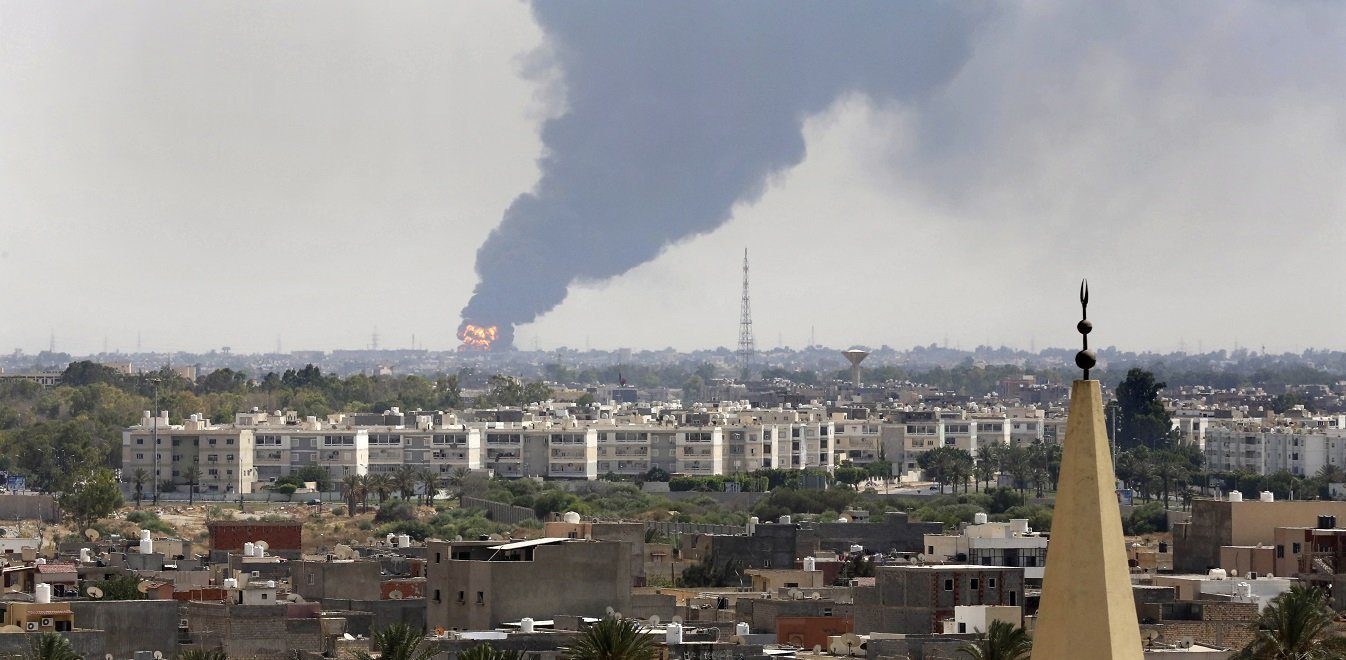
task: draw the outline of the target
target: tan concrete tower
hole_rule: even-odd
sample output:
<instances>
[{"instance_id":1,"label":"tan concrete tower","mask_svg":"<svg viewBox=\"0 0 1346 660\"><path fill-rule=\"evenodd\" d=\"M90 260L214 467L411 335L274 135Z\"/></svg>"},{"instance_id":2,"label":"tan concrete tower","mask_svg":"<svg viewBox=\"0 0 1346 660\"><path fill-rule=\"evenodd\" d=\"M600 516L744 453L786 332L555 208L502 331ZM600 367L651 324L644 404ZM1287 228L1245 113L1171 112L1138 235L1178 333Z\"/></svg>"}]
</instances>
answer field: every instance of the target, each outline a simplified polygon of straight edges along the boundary
<instances>
[{"instance_id":1,"label":"tan concrete tower","mask_svg":"<svg viewBox=\"0 0 1346 660\"><path fill-rule=\"evenodd\" d=\"M1088 348L1088 334L1092 328L1086 314L1077 327L1084 336L1084 349L1076 357L1076 364L1084 370L1084 378L1073 383L1059 483L1038 619L1034 633L1033 660L1142 660L1143 652L1129 574L1101 398L1100 383L1087 377L1097 358ZM1088 296L1087 283L1081 286L1081 304L1087 308Z\"/></svg>"}]
</instances>

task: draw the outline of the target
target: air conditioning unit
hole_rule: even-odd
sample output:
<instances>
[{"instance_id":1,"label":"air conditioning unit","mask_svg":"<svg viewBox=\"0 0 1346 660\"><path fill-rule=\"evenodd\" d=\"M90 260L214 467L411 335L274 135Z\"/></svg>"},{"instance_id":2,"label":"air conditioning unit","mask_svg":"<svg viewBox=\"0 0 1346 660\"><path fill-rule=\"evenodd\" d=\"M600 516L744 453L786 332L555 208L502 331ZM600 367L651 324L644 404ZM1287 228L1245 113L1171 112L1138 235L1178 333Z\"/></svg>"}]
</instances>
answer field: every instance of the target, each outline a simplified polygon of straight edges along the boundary
<instances>
[{"instance_id":1,"label":"air conditioning unit","mask_svg":"<svg viewBox=\"0 0 1346 660\"><path fill-rule=\"evenodd\" d=\"M255 570L250 572L251 578L252 578L256 579L261 577L260 572Z\"/></svg>"},{"instance_id":2,"label":"air conditioning unit","mask_svg":"<svg viewBox=\"0 0 1346 660\"><path fill-rule=\"evenodd\" d=\"M30 621L25 623L25 631L37 631L39 628L38 622Z\"/></svg>"},{"instance_id":3,"label":"air conditioning unit","mask_svg":"<svg viewBox=\"0 0 1346 660\"><path fill-rule=\"evenodd\" d=\"M178 628L185 629L189 628L189 619L180 619Z\"/></svg>"},{"instance_id":4,"label":"air conditioning unit","mask_svg":"<svg viewBox=\"0 0 1346 660\"><path fill-rule=\"evenodd\" d=\"M54 623L53 619L49 617L45 617L41 619L41 626L45 628L53 627Z\"/></svg>"}]
</instances>

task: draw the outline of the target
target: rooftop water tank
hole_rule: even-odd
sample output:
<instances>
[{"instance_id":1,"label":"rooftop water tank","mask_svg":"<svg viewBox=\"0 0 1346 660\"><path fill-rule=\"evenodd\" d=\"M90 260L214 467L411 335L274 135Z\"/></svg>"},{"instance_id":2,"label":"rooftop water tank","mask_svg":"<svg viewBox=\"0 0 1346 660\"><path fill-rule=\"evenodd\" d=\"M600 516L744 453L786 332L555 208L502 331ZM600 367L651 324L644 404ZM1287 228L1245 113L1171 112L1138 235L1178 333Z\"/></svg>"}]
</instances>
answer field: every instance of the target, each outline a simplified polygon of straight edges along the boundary
<instances>
[{"instance_id":1,"label":"rooftop water tank","mask_svg":"<svg viewBox=\"0 0 1346 660\"><path fill-rule=\"evenodd\" d=\"M520 633L534 633L534 620L529 617L523 617L520 622Z\"/></svg>"},{"instance_id":2,"label":"rooftop water tank","mask_svg":"<svg viewBox=\"0 0 1346 660\"><path fill-rule=\"evenodd\" d=\"M683 636L683 629L680 623L672 622L666 626L666 644L671 645L677 645L682 644Z\"/></svg>"},{"instance_id":3,"label":"rooftop water tank","mask_svg":"<svg viewBox=\"0 0 1346 660\"><path fill-rule=\"evenodd\" d=\"M562 518L565 523L572 524L577 524L582 520L579 513L572 511L568 511L563 514Z\"/></svg>"},{"instance_id":4,"label":"rooftop water tank","mask_svg":"<svg viewBox=\"0 0 1346 660\"><path fill-rule=\"evenodd\" d=\"M812 571L816 570L816 559L813 557L805 557L803 560L803 571Z\"/></svg>"},{"instance_id":5,"label":"rooftop water tank","mask_svg":"<svg viewBox=\"0 0 1346 660\"><path fill-rule=\"evenodd\" d=\"M778 520L779 524L787 524L787 525L792 523L792 519L790 515L781 515Z\"/></svg>"},{"instance_id":6,"label":"rooftop water tank","mask_svg":"<svg viewBox=\"0 0 1346 660\"><path fill-rule=\"evenodd\" d=\"M140 532L139 540L151 540L151 531L147 529L141 529Z\"/></svg>"},{"instance_id":7,"label":"rooftop water tank","mask_svg":"<svg viewBox=\"0 0 1346 660\"><path fill-rule=\"evenodd\" d=\"M153 554L153 541L148 539L142 538L139 542L139 553L143 555Z\"/></svg>"},{"instance_id":8,"label":"rooftop water tank","mask_svg":"<svg viewBox=\"0 0 1346 660\"><path fill-rule=\"evenodd\" d=\"M987 514L983 512L979 512L974 514L974 518L973 523L976 525L982 525L987 524L989 519Z\"/></svg>"},{"instance_id":9,"label":"rooftop water tank","mask_svg":"<svg viewBox=\"0 0 1346 660\"><path fill-rule=\"evenodd\" d=\"M1274 494L1270 491L1261 491L1259 499L1262 502L1274 502L1275 498Z\"/></svg>"},{"instance_id":10,"label":"rooftop water tank","mask_svg":"<svg viewBox=\"0 0 1346 660\"><path fill-rule=\"evenodd\" d=\"M1229 492L1228 501L1233 502L1243 502L1243 497L1241 491L1235 490Z\"/></svg>"},{"instance_id":11,"label":"rooftop water tank","mask_svg":"<svg viewBox=\"0 0 1346 660\"><path fill-rule=\"evenodd\" d=\"M1227 573L1225 569L1221 568L1214 568L1209 570L1208 574L1208 578L1214 580L1225 580L1227 577Z\"/></svg>"},{"instance_id":12,"label":"rooftop water tank","mask_svg":"<svg viewBox=\"0 0 1346 660\"><path fill-rule=\"evenodd\" d=\"M411 543L411 538L408 534L403 534L398 536L398 548L410 548L412 544Z\"/></svg>"},{"instance_id":13,"label":"rooftop water tank","mask_svg":"<svg viewBox=\"0 0 1346 660\"><path fill-rule=\"evenodd\" d=\"M35 597L34 599L36 604L47 604L51 603L51 598L52 588L50 584L44 583L40 583L35 586Z\"/></svg>"},{"instance_id":14,"label":"rooftop water tank","mask_svg":"<svg viewBox=\"0 0 1346 660\"><path fill-rule=\"evenodd\" d=\"M254 543L250 542L245 542L243 545L243 555L246 557L250 557L254 556L255 548Z\"/></svg>"},{"instance_id":15,"label":"rooftop water tank","mask_svg":"<svg viewBox=\"0 0 1346 660\"><path fill-rule=\"evenodd\" d=\"M735 627L735 634L741 637L745 636L750 634L750 627L748 623L744 622L738 622Z\"/></svg>"}]
</instances>

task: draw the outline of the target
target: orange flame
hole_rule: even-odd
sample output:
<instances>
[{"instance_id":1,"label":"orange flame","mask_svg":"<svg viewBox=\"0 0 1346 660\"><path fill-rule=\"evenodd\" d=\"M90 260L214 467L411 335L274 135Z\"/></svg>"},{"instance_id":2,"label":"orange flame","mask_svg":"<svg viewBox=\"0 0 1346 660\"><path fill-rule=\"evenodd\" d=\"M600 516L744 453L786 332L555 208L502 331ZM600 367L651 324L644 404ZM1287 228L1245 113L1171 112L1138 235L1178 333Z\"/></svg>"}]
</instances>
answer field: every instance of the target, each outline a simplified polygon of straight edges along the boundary
<instances>
[{"instance_id":1,"label":"orange flame","mask_svg":"<svg viewBox=\"0 0 1346 660\"><path fill-rule=\"evenodd\" d=\"M464 343L459 347L460 351L476 350L489 351L498 334L498 326L485 327L466 323L458 334Z\"/></svg>"}]
</instances>

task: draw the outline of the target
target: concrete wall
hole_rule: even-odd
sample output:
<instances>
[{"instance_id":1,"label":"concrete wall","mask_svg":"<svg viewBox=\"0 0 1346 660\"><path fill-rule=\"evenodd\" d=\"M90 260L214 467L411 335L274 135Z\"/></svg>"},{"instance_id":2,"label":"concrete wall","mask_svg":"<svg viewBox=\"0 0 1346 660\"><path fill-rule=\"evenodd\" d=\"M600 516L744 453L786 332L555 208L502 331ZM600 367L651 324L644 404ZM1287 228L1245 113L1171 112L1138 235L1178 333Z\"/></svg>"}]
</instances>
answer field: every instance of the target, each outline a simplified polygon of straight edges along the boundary
<instances>
[{"instance_id":1,"label":"concrete wall","mask_svg":"<svg viewBox=\"0 0 1346 660\"><path fill-rule=\"evenodd\" d=\"M293 657L293 651L321 651L324 645L318 618L286 618L287 605L264 605L246 606L193 602L184 606L194 647L204 649L223 648L230 659L237 660L288 660Z\"/></svg>"},{"instance_id":2,"label":"concrete wall","mask_svg":"<svg viewBox=\"0 0 1346 660\"><path fill-rule=\"evenodd\" d=\"M630 605L630 551L627 543L577 541L538 546L532 549L532 560L518 561L450 560L451 544L432 542L428 549L432 559L428 567L427 592L427 625L449 629L491 629L506 621L517 621L522 618L548 619L560 614L604 616L608 607L624 612Z\"/></svg>"},{"instance_id":3,"label":"concrete wall","mask_svg":"<svg viewBox=\"0 0 1346 660\"><path fill-rule=\"evenodd\" d=\"M60 518L60 512L54 498L48 495L28 494L5 494L0 496L0 518L14 520L19 518L30 519L37 519L47 522L58 522Z\"/></svg>"},{"instance_id":4,"label":"concrete wall","mask_svg":"<svg viewBox=\"0 0 1346 660\"><path fill-rule=\"evenodd\" d=\"M307 600L336 599L359 599L376 600L381 598L380 584L382 579L380 562L374 561L296 561L288 563L293 591Z\"/></svg>"},{"instance_id":5,"label":"concrete wall","mask_svg":"<svg viewBox=\"0 0 1346 660\"><path fill-rule=\"evenodd\" d=\"M509 524L517 524L530 520L536 520L535 512L530 508L516 506L506 503L464 496L460 498L460 508L484 509L488 518L494 521Z\"/></svg>"},{"instance_id":6,"label":"concrete wall","mask_svg":"<svg viewBox=\"0 0 1346 660\"><path fill-rule=\"evenodd\" d=\"M738 598L735 604L735 617L740 621L748 623L753 632L778 633L778 618L810 618L837 617L851 621L855 613L855 609L852 605L820 600L810 600L758 599Z\"/></svg>"},{"instance_id":7,"label":"concrete wall","mask_svg":"<svg viewBox=\"0 0 1346 660\"><path fill-rule=\"evenodd\" d=\"M104 645L104 633L100 630L77 630L60 633L70 641L76 653L83 658L102 659L107 652ZM11 658L26 658L30 652L32 641L40 633L10 633L0 635L0 657Z\"/></svg>"},{"instance_id":8,"label":"concrete wall","mask_svg":"<svg viewBox=\"0 0 1346 660\"><path fill-rule=\"evenodd\" d=\"M887 552L895 550L902 552L922 552L924 534L941 534L944 526L938 522L910 522L906 513L887 513L883 520L869 523L806 523L801 526L800 535L801 550L828 550L847 553L851 544L862 545L868 552Z\"/></svg>"},{"instance_id":9,"label":"concrete wall","mask_svg":"<svg viewBox=\"0 0 1346 660\"><path fill-rule=\"evenodd\" d=\"M353 619L349 621L347 631L354 635L368 635L373 630L379 630L395 623L404 623L417 630L429 631L426 624L426 611L427 601L422 599L382 600L335 599L328 598L320 600L324 611L338 610L369 613L371 617L366 620Z\"/></svg>"},{"instance_id":10,"label":"concrete wall","mask_svg":"<svg viewBox=\"0 0 1346 660\"><path fill-rule=\"evenodd\" d=\"M1221 546L1240 545L1274 544L1273 530L1277 527L1315 527L1318 515L1336 515L1339 520L1346 519L1346 502L1325 501L1231 502L1224 500L1197 500L1193 503L1191 523L1175 525L1173 531L1174 554L1174 571L1181 573L1203 573L1219 564Z\"/></svg>"},{"instance_id":11,"label":"concrete wall","mask_svg":"<svg viewBox=\"0 0 1346 660\"><path fill-rule=\"evenodd\" d=\"M855 633L860 634L878 632L916 634L931 634L941 631L941 620L954 617L954 607L960 605L1024 605L1023 568L1012 567L936 565L919 567L878 567L875 587L858 587L853 589L855 608ZM973 579L978 580L976 589L970 584Z\"/></svg>"},{"instance_id":12,"label":"concrete wall","mask_svg":"<svg viewBox=\"0 0 1346 660\"><path fill-rule=\"evenodd\" d=\"M175 657L178 644L178 625L181 618L181 603L171 600L139 600L135 601L74 601L70 603L77 627L103 630L104 653L111 653L117 658L130 658L137 651L161 651L167 659Z\"/></svg>"}]
</instances>

